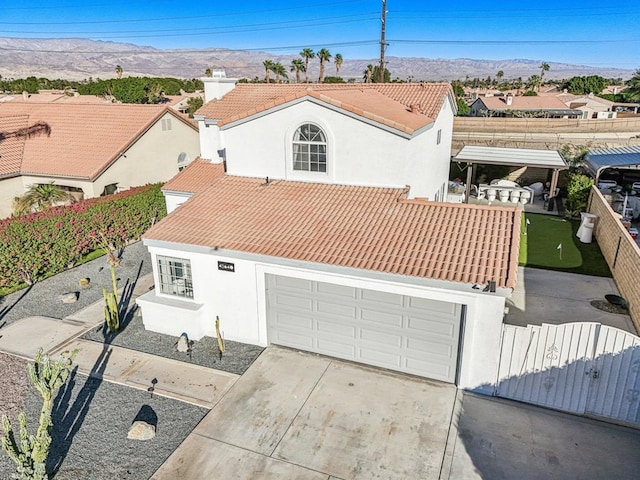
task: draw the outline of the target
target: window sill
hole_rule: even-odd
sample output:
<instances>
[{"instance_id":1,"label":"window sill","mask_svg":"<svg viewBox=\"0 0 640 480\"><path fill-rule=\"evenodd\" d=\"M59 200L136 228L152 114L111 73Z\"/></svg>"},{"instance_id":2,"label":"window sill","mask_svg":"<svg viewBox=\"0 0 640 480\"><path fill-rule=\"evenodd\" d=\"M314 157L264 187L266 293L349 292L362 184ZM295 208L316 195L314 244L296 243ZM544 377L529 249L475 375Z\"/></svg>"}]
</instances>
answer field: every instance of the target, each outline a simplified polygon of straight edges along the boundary
<instances>
[{"instance_id":1,"label":"window sill","mask_svg":"<svg viewBox=\"0 0 640 480\"><path fill-rule=\"evenodd\" d=\"M169 307L193 311L196 311L203 307L203 304L199 304L189 300L178 297L174 298L167 295L157 295L154 289L138 297L137 302L147 303L151 303L164 306Z\"/></svg>"}]
</instances>

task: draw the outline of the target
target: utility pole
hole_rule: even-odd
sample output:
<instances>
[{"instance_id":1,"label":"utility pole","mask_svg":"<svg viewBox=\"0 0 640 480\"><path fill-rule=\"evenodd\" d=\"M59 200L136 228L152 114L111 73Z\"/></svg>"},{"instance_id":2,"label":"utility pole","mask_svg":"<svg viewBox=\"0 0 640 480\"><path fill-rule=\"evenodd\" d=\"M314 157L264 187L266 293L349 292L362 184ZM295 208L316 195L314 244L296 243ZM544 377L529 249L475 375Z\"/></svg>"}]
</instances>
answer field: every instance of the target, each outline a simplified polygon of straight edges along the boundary
<instances>
[{"instance_id":1,"label":"utility pole","mask_svg":"<svg viewBox=\"0 0 640 480\"><path fill-rule=\"evenodd\" d=\"M379 83L384 83L385 62L384 58L386 46L385 38L386 20L386 12L387 14L386 5L386 0L382 0L381 30L380 49L380 56L379 79Z\"/></svg>"}]
</instances>

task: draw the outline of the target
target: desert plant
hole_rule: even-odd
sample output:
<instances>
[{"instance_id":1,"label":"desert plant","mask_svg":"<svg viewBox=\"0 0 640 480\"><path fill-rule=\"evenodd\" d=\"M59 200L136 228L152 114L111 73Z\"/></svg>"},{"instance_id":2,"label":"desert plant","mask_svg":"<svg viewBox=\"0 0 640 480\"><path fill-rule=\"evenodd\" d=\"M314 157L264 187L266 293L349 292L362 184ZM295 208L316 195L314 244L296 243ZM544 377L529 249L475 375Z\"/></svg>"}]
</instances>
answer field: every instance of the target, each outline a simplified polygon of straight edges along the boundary
<instances>
[{"instance_id":1,"label":"desert plant","mask_svg":"<svg viewBox=\"0 0 640 480\"><path fill-rule=\"evenodd\" d=\"M28 480L47 480L46 463L51 443L51 431L53 424L51 416L53 401L58 390L68 379L77 350L62 353L52 365L49 355L44 355L41 347L35 355L34 363L27 366L27 374L30 381L42 396L43 402L37 430L35 435L30 435L27 428L26 414L22 412L18 415L19 431L19 439L17 439L12 425L6 414L2 416L2 424L4 433L1 442L3 448L16 465L16 478Z\"/></svg>"},{"instance_id":2,"label":"desert plant","mask_svg":"<svg viewBox=\"0 0 640 480\"><path fill-rule=\"evenodd\" d=\"M220 321L218 316L216 316L216 320L215 324L217 339L219 354L220 358L221 358L225 351L225 342L220 330Z\"/></svg>"}]
</instances>

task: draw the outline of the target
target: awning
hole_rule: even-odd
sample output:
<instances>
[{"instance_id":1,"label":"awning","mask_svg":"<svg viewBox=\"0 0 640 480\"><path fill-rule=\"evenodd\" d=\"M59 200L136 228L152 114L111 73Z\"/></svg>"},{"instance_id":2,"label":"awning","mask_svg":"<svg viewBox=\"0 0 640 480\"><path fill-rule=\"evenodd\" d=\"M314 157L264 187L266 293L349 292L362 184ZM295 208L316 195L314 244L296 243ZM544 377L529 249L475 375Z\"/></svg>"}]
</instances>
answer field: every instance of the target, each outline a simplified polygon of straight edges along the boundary
<instances>
[{"instance_id":1,"label":"awning","mask_svg":"<svg viewBox=\"0 0 640 480\"><path fill-rule=\"evenodd\" d=\"M588 152L584 159L585 166L592 174L597 179L602 171L608 168L615 168L640 169L640 145L636 146L622 147L592 150Z\"/></svg>"},{"instance_id":2,"label":"awning","mask_svg":"<svg viewBox=\"0 0 640 480\"><path fill-rule=\"evenodd\" d=\"M561 170L569 168L559 152L555 150L543 150L493 147L473 146L465 146L461 150L452 160L456 162L503 165L518 167L523 166Z\"/></svg>"}]
</instances>

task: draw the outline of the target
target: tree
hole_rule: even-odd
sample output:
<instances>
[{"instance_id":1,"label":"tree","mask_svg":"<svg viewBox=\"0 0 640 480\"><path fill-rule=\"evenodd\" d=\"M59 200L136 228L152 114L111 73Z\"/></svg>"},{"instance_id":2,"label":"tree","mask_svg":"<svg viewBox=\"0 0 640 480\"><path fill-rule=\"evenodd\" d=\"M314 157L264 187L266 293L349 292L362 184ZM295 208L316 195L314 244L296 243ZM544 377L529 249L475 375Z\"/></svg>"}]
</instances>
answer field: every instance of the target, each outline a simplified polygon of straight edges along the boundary
<instances>
[{"instance_id":1,"label":"tree","mask_svg":"<svg viewBox=\"0 0 640 480\"><path fill-rule=\"evenodd\" d=\"M325 62L328 62L332 56L330 52L325 48L323 48L317 52L317 56L320 62L320 70L318 82L322 83L324 76Z\"/></svg>"},{"instance_id":2,"label":"tree","mask_svg":"<svg viewBox=\"0 0 640 480\"><path fill-rule=\"evenodd\" d=\"M270 72L272 72L275 64L272 60L266 59L263 63L263 65L265 69L265 81L266 83L270 83Z\"/></svg>"},{"instance_id":3,"label":"tree","mask_svg":"<svg viewBox=\"0 0 640 480\"><path fill-rule=\"evenodd\" d=\"M34 184L30 186L25 194L14 198L13 205L14 215L18 216L36 211L41 211L49 209L58 203L73 202L75 199L72 194L51 182L47 184Z\"/></svg>"},{"instance_id":4,"label":"tree","mask_svg":"<svg viewBox=\"0 0 640 480\"><path fill-rule=\"evenodd\" d=\"M47 480L46 463L52 441L51 434L53 423L51 414L57 391L65 384L70 375L73 361L79 351L67 352L62 353L55 362L51 362L49 355L44 355L41 347L36 353L33 364L27 365L27 373L30 381L40 394L43 402L39 419L39 423L35 435L29 435L27 424L26 415L23 411L18 415L19 431L19 438L16 438L16 433L10 421L6 415L2 415L2 425L4 434L1 440L2 447L16 465L17 478L29 480Z\"/></svg>"},{"instance_id":5,"label":"tree","mask_svg":"<svg viewBox=\"0 0 640 480\"><path fill-rule=\"evenodd\" d=\"M334 58L334 61L336 69L336 76L339 76L339 72L341 67L343 63L343 58L341 54L339 53L337 53Z\"/></svg>"},{"instance_id":6,"label":"tree","mask_svg":"<svg viewBox=\"0 0 640 480\"><path fill-rule=\"evenodd\" d=\"M573 94L582 95L592 93L597 94L601 93L608 84L608 81L603 77L596 75L592 75L588 76L576 76L571 78L562 85L562 88Z\"/></svg>"},{"instance_id":7,"label":"tree","mask_svg":"<svg viewBox=\"0 0 640 480\"><path fill-rule=\"evenodd\" d=\"M625 93L629 94L631 100L640 100L640 68L634 74L631 79L627 81L628 88L627 88Z\"/></svg>"},{"instance_id":8,"label":"tree","mask_svg":"<svg viewBox=\"0 0 640 480\"><path fill-rule=\"evenodd\" d=\"M527 88L534 91L540 88L542 81L541 77L539 75L533 74L535 75L531 75L527 81Z\"/></svg>"},{"instance_id":9,"label":"tree","mask_svg":"<svg viewBox=\"0 0 640 480\"><path fill-rule=\"evenodd\" d=\"M288 78L285 67L279 62L277 62L273 64L272 70L275 75L275 77L276 83L280 83L280 78Z\"/></svg>"},{"instance_id":10,"label":"tree","mask_svg":"<svg viewBox=\"0 0 640 480\"><path fill-rule=\"evenodd\" d=\"M379 83L380 75L380 68L377 64L376 66L373 66L370 81L373 83ZM391 74L387 68L385 68L384 71L383 83L387 83L391 82Z\"/></svg>"},{"instance_id":11,"label":"tree","mask_svg":"<svg viewBox=\"0 0 640 480\"><path fill-rule=\"evenodd\" d=\"M122 67L120 65L116 65L115 70L116 75L119 80L122 77L123 71Z\"/></svg>"},{"instance_id":12,"label":"tree","mask_svg":"<svg viewBox=\"0 0 640 480\"><path fill-rule=\"evenodd\" d=\"M210 77L208 78L212 77L212 72L211 68L207 68L205 71L205 77Z\"/></svg>"},{"instance_id":13,"label":"tree","mask_svg":"<svg viewBox=\"0 0 640 480\"><path fill-rule=\"evenodd\" d=\"M306 72L306 67L303 59L297 58L292 60L290 67L290 72L295 72L296 82L296 83L300 83L300 73L302 72Z\"/></svg>"},{"instance_id":14,"label":"tree","mask_svg":"<svg viewBox=\"0 0 640 480\"><path fill-rule=\"evenodd\" d=\"M300 53L300 56L304 59L305 65L305 71L304 69L305 77L305 83L309 82L308 78L309 66L309 61L314 58L316 54L312 49L308 48L304 48Z\"/></svg>"},{"instance_id":15,"label":"tree","mask_svg":"<svg viewBox=\"0 0 640 480\"><path fill-rule=\"evenodd\" d=\"M504 72L501 70L499 70L496 74L496 76L498 83L501 83L502 79L504 76Z\"/></svg>"},{"instance_id":16,"label":"tree","mask_svg":"<svg viewBox=\"0 0 640 480\"><path fill-rule=\"evenodd\" d=\"M365 83L371 83L372 79L373 71L374 68L372 64L369 64L364 72L364 76L363 79Z\"/></svg>"},{"instance_id":17,"label":"tree","mask_svg":"<svg viewBox=\"0 0 640 480\"><path fill-rule=\"evenodd\" d=\"M193 118L195 113L199 108L203 106L204 101L202 97L192 97L187 100L188 110L188 114L189 118Z\"/></svg>"},{"instance_id":18,"label":"tree","mask_svg":"<svg viewBox=\"0 0 640 480\"><path fill-rule=\"evenodd\" d=\"M540 79L542 80L544 76L544 73L550 70L550 66L548 63L544 62L543 61L539 67L541 70Z\"/></svg>"}]
</instances>

